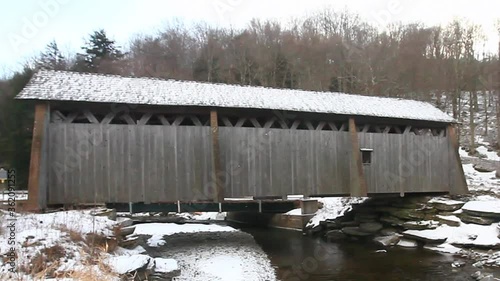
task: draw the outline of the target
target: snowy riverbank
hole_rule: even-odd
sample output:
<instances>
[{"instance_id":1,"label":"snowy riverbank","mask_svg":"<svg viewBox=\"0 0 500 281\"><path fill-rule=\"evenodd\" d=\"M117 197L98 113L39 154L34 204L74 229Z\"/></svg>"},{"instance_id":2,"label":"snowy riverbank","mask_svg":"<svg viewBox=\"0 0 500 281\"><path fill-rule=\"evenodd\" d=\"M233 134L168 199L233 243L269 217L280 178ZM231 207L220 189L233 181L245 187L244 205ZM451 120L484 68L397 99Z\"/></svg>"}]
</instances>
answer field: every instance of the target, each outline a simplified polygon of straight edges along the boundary
<instances>
[{"instance_id":1,"label":"snowy riverbank","mask_svg":"<svg viewBox=\"0 0 500 281\"><path fill-rule=\"evenodd\" d=\"M7 280L121 280L121 276L143 275L154 280L168 280L176 275L178 280L212 280L216 281L251 280L275 280L275 273L266 255L250 235L228 226L189 223L185 224L161 223L139 224L132 227L133 232L120 239L120 232L128 231L130 222L125 219L111 220L104 216L93 216L94 209L84 211L64 211L45 214L24 214L12 213L13 221L8 220L12 214L0 211L1 221L0 253L2 257L0 265L0 280ZM196 215L201 219L220 218L222 215L210 214ZM15 228L11 235L9 228L10 223L15 221ZM137 240L140 245L126 242ZM118 245L127 245L128 249L123 248ZM15 273L10 272L13 265Z\"/></svg>"}]
</instances>

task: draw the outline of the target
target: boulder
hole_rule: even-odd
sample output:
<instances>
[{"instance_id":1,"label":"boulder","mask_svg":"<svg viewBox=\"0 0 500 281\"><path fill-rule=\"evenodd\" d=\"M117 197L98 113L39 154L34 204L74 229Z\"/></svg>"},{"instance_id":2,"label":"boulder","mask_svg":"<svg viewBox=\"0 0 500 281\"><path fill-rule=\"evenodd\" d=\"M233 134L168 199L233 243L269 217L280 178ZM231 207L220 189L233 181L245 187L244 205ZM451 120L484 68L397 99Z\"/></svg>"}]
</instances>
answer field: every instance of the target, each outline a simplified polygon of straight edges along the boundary
<instances>
[{"instance_id":1,"label":"boulder","mask_svg":"<svg viewBox=\"0 0 500 281\"><path fill-rule=\"evenodd\" d=\"M181 272L179 267L177 261L173 259L158 258L154 258L154 262L155 264L154 269L154 273L150 274L149 278L151 278L147 280L171 280L175 277L179 276Z\"/></svg>"},{"instance_id":2,"label":"boulder","mask_svg":"<svg viewBox=\"0 0 500 281\"><path fill-rule=\"evenodd\" d=\"M443 198L433 198L427 203L431 206L440 211L451 212L458 210L464 206L465 202Z\"/></svg>"},{"instance_id":3,"label":"boulder","mask_svg":"<svg viewBox=\"0 0 500 281\"><path fill-rule=\"evenodd\" d=\"M360 237L364 237L368 236L373 235L373 234L365 232L360 229L360 227L344 227L343 229L342 227L342 232L347 235L351 236Z\"/></svg>"},{"instance_id":4,"label":"boulder","mask_svg":"<svg viewBox=\"0 0 500 281\"><path fill-rule=\"evenodd\" d=\"M345 221L347 222L342 222L340 223L342 227L354 227L359 226L359 222L353 221Z\"/></svg>"},{"instance_id":5,"label":"boulder","mask_svg":"<svg viewBox=\"0 0 500 281\"><path fill-rule=\"evenodd\" d=\"M484 275L479 271L474 272L476 273L471 274L472 279L476 280L480 280L480 279L484 278Z\"/></svg>"},{"instance_id":6,"label":"boulder","mask_svg":"<svg viewBox=\"0 0 500 281\"><path fill-rule=\"evenodd\" d=\"M500 280L500 279L496 278L492 275L490 275L492 274L488 275L484 277L481 279L479 280L482 281L496 281Z\"/></svg>"},{"instance_id":7,"label":"boulder","mask_svg":"<svg viewBox=\"0 0 500 281\"><path fill-rule=\"evenodd\" d=\"M372 222L376 221L379 217L377 214L373 213L368 213L360 212L355 214L354 220L361 223Z\"/></svg>"},{"instance_id":8,"label":"boulder","mask_svg":"<svg viewBox=\"0 0 500 281\"><path fill-rule=\"evenodd\" d=\"M410 222L405 222L403 225L404 228L410 230L418 230L433 229L437 228L438 224L437 222L429 221L408 221Z\"/></svg>"},{"instance_id":9,"label":"boulder","mask_svg":"<svg viewBox=\"0 0 500 281\"><path fill-rule=\"evenodd\" d=\"M497 169L495 174L496 178L500 178L500 168L498 169Z\"/></svg>"},{"instance_id":10,"label":"boulder","mask_svg":"<svg viewBox=\"0 0 500 281\"><path fill-rule=\"evenodd\" d=\"M324 228L320 225L315 225L317 226L307 228L306 231L307 234L311 236L318 235L316 234L322 233L323 229Z\"/></svg>"},{"instance_id":11,"label":"boulder","mask_svg":"<svg viewBox=\"0 0 500 281\"><path fill-rule=\"evenodd\" d=\"M425 218L425 213L421 212L417 210L409 209L397 209L397 210L390 213L391 215L400 219L407 220L413 220L418 219L416 220L421 220Z\"/></svg>"},{"instance_id":12,"label":"boulder","mask_svg":"<svg viewBox=\"0 0 500 281\"><path fill-rule=\"evenodd\" d=\"M385 247L397 245L398 244L400 240L400 236L396 235L393 235L389 236L382 236L374 238L373 242L374 241L377 244Z\"/></svg>"},{"instance_id":13,"label":"boulder","mask_svg":"<svg viewBox=\"0 0 500 281\"><path fill-rule=\"evenodd\" d=\"M135 235L130 235L126 237L126 238L119 241L119 246L124 248L131 249L137 247L139 243L139 236Z\"/></svg>"},{"instance_id":14,"label":"boulder","mask_svg":"<svg viewBox=\"0 0 500 281\"><path fill-rule=\"evenodd\" d=\"M337 221L333 220L326 220L328 221L323 221L319 223L325 228L323 229L330 230L336 229L340 229L343 227Z\"/></svg>"},{"instance_id":15,"label":"boulder","mask_svg":"<svg viewBox=\"0 0 500 281\"><path fill-rule=\"evenodd\" d=\"M98 210L93 213L94 216L100 216L107 217L108 219L116 221L117 217L117 214L115 209L100 209L102 210Z\"/></svg>"},{"instance_id":16,"label":"boulder","mask_svg":"<svg viewBox=\"0 0 500 281\"><path fill-rule=\"evenodd\" d=\"M483 163L481 161L480 163L474 164L473 167L476 171L484 173L488 172L492 172L496 171L496 169L490 165L481 164Z\"/></svg>"},{"instance_id":17,"label":"boulder","mask_svg":"<svg viewBox=\"0 0 500 281\"><path fill-rule=\"evenodd\" d=\"M360 230L364 232L371 233L373 234L378 232L379 231L383 228L383 225L381 223L373 222L368 222L366 223L361 223L359 226Z\"/></svg>"},{"instance_id":18,"label":"boulder","mask_svg":"<svg viewBox=\"0 0 500 281\"><path fill-rule=\"evenodd\" d=\"M406 248L414 248L418 247L418 243L415 241L402 238L397 244L397 246L403 247Z\"/></svg>"},{"instance_id":19,"label":"boulder","mask_svg":"<svg viewBox=\"0 0 500 281\"><path fill-rule=\"evenodd\" d=\"M458 268L463 267L467 264L463 261L455 261L452 263L452 267L454 268Z\"/></svg>"},{"instance_id":20,"label":"boulder","mask_svg":"<svg viewBox=\"0 0 500 281\"><path fill-rule=\"evenodd\" d=\"M500 220L500 205L498 201L470 201L465 204L462 208L463 211L468 214L474 216L485 217L489 218L498 219Z\"/></svg>"},{"instance_id":21,"label":"boulder","mask_svg":"<svg viewBox=\"0 0 500 281\"><path fill-rule=\"evenodd\" d=\"M380 205L382 206L377 206L374 208L376 212L383 213L385 213L390 214L390 213L398 211L399 209L395 207L391 207L386 205Z\"/></svg>"},{"instance_id":22,"label":"boulder","mask_svg":"<svg viewBox=\"0 0 500 281\"><path fill-rule=\"evenodd\" d=\"M396 234L399 232L394 228L390 228L391 227L387 228L383 228L380 232L381 235L384 236L391 236Z\"/></svg>"},{"instance_id":23,"label":"boulder","mask_svg":"<svg viewBox=\"0 0 500 281\"><path fill-rule=\"evenodd\" d=\"M135 230L135 226L129 226L125 227L119 228L119 235L124 236L126 236L134 233Z\"/></svg>"},{"instance_id":24,"label":"boulder","mask_svg":"<svg viewBox=\"0 0 500 281\"><path fill-rule=\"evenodd\" d=\"M399 200L392 203L391 206L398 208L409 209L419 209L423 207L424 207L424 205L423 203L415 202L409 202L405 200Z\"/></svg>"},{"instance_id":25,"label":"boulder","mask_svg":"<svg viewBox=\"0 0 500 281\"><path fill-rule=\"evenodd\" d=\"M459 215L459 216L462 222L467 223L469 223L481 225L491 225L494 221L494 220L490 218L473 216L466 213L463 213Z\"/></svg>"},{"instance_id":26,"label":"boulder","mask_svg":"<svg viewBox=\"0 0 500 281\"><path fill-rule=\"evenodd\" d=\"M325 239L329 242L339 241L344 240L348 237L347 236L342 230L332 230L325 233Z\"/></svg>"},{"instance_id":27,"label":"boulder","mask_svg":"<svg viewBox=\"0 0 500 281\"><path fill-rule=\"evenodd\" d=\"M437 214L436 218L440 223L445 224L449 226L457 227L461 225L460 224L461 220L457 217L453 215L450 216L438 215Z\"/></svg>"},{"instance_id":28,"label":"boulder","mask_svg":"<svg viewBox=\"0 0 500 281\"><path fill-rule=\"evenodd\" d=\"M398 218L391 216L385 215L387 216L382 216L380 219L380 221L386 224L393 226L403 226L404 222L405 221L401 220Z\"/></svg>"},{"instance_id":29,"label":"boulder","mask_svg":"<svg viewBox=\"0 0 500 281\"><path fill-rule=\"evenodd\" d=\"M107 265L115 272L119 274L128 274L140 271L143 271L150 267L149 264L153 260L150 256L139 254L134 255L126 256L119 256L111 257L106 260Z\"/></svg>"},{"instance_id":30,"label":"boulder","mask_svg":"<svg viewBox=\"0 0 500 281\"><path fill-rule=\"evenodd\" d=\"M439 244L444 243L447 239L448 238L444 235L432 230L408 230L404 232L403 231L403 236L414 240L421 241L431 244Z\"/></svg>"},{"instance_id":31,"label":"boulder","mask_svg":"<svg viewBox=\"0 0 500 281\"><path fill-rule=\"evenodd\" d=\"M133 220L129 218L122 217L118 217L116 221L118 222L118 226L123 228L124 227L128 227L133 225Z\"/></svg>"}]
</instances>

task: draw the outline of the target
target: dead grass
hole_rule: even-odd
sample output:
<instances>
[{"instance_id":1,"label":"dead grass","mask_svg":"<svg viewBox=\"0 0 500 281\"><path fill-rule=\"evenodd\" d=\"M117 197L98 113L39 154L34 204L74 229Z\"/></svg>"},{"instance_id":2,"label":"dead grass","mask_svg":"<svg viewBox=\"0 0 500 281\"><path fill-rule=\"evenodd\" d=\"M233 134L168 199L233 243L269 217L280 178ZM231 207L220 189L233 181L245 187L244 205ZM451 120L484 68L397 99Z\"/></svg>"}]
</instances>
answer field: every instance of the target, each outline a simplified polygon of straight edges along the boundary
<instances>
[{"instance_id":1,"label":"dead grass","mask_svg":"<svg viewBox=\"0 0 500 281\"><path fill-rule=\"evenodd\" d=\"M31 275L41 277L48 276L52 276L55 270L59 265L60 259L66 256L66 251L62 246L58 245L53 246L41 249L31 260L29 264L25 264L20 267L20 271Z\"/></svg>"},{"instance_id":2,"label":"dead grass","mask_svg":"<svg viewBox=\"0 0 500 281\"><path fill-rule=\"evenodd\" d=\"M81 233L77 231L70 229L66 226L61 226L59 229L63 232L67 233L69 237L72 242L77 243L84 241L84 239Z\"/></svg>"},{"instance_id":3,"label":"dead grass","mask_svg":"<svg viewBox=\"0 0 500 281\"><path fill-rule=\"evenodd\" d=\"M85 236L85 241L84 241L90 251L88 251L92 254L99 253L97 252L103 251L109 253L113 252L117 247L118 246L118 242L115 238L110 238L104 235L95 233L90 233Z\"/></svg>"},{"instance_id":4,"label":"dead grass","mask_svg":"<svg viewBox=\"0 0 500 281\"><path fill-rule=\"evenodd\" d=\"M101 254L92 257L86 253L82 253L82 256L86 254L88 258L82 262L82 267L77 270L66 272L60 277L71 278L75 280L89 281L100 280L105 281L112 280L116 280L117 274L113 272L109 266L104 262L105 257Z\"/></svg>"}]
</instances>

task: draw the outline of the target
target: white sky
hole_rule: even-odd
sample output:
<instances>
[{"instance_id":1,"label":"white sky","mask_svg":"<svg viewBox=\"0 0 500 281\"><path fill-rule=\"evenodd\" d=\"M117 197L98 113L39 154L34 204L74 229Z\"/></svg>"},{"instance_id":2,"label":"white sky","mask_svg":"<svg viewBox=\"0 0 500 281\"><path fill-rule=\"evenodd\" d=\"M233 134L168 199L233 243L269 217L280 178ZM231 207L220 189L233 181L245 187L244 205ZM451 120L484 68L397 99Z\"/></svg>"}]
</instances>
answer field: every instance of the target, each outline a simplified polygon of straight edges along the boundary
<instances>
[{"instance_id":1,"label":"white sky","mask_svg":"<svg viewBox=\"0 0 500 281\"><path fill-rule=\"evenodd\" d=\"M37 54L54 38L62 50L68 53L79 51L85 40L92 31L102 28L106 30L109 36L117 41L119 45L126 45L130 38L139 33L153 34L168 22L177 18L188 23L203 21L213 25L243 27L253 18L268 18L286 21L292 17L298 17L312 13L326 7L331 7L340 10L346 8L352 12L360 14L364 19L380 26L384 26L388 23L400 21L411 22L419 21L429 25L446 23L457 17L463 17L482 25L488 39L486 48L492 51L497 50L498 40L495 23L500 17L500 1L478 0L364 0L249 0L89 0L3 0L0 4L0 39L0 76L4 75L20 68L23 62Z\"/></svg>"}]
</instances>

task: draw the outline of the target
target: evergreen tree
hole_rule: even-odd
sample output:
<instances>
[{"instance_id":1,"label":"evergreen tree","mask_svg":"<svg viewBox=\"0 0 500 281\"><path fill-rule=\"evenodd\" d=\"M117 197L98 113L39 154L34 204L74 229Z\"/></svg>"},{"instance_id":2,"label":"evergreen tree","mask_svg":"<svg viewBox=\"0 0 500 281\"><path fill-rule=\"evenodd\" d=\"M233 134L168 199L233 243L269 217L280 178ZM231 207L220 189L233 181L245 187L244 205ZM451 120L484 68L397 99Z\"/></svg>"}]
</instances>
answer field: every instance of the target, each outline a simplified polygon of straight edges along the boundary
<instances>
[{"instance_id":1,"label":"evergreen tree","mask_svg":"<svg viewBox=\"0 0 500 281\"><path fill-rule=\"evenodd\" d=\"M65 57L61 53L55 41L51 41L46 47L45 51L41 53L40 58L36 62L36 67L39 68L55 70L63 70L67 68L67 62Z\"/></svg>"},{"instance_id":2,"label":"evergreen tree","mask_svg":"<svg viewBox=\"0 0 500 281\"><path fill-rule=\"evenodd\" d=\"M1 84L5 87L0 87L0 155L2 155L2 162L9 167L16 169L16 174L17 188L27 189L30 160L34 107L33 102L14 100L14 97L27 85L33 74L33 70L29 68L25 68L23 72L17 73L10 79Z\"/></svg>"},{"instance_id":3,"label":"evergreen tree","mask_svg":"<svg viewBox=\"0 0 500 281\"><path fill-rule=\"evenodd\" d=\"M85 46L81 48L86 52L83 54L78 54L77 58L76 69L74 70L83 70L93 72L107 72L110 70L105 68L114 62L120 60L124 56L119 47L115 45L115 41L108 38L104 30L99 30L90 35L90 37ZM78 69L80 68L86 68L84 69Z\"/></svg>"}]
</instances>

